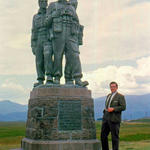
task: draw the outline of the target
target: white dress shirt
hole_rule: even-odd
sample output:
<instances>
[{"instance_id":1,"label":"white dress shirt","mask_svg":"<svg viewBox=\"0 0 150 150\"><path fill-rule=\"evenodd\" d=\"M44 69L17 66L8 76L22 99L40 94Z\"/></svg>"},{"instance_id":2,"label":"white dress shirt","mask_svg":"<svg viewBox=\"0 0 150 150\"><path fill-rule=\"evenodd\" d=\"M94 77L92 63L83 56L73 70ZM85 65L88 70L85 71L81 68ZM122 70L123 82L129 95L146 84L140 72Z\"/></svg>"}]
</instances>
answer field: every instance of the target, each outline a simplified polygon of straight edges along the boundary
<instances>
[{"instance_id":1,"label":"white dress shirt","mask_svg":"<svg viewBox=\"0 0 150 150\"><path fill-rule=\"evenodd\" d=\"M107 103L105 104L107 104L110 97L111 97L110 102L109 100L108 108L109 108L111 103L114 96L116 95L117 91L113 93L107 98Z\"/></svg>"}]
</instances>

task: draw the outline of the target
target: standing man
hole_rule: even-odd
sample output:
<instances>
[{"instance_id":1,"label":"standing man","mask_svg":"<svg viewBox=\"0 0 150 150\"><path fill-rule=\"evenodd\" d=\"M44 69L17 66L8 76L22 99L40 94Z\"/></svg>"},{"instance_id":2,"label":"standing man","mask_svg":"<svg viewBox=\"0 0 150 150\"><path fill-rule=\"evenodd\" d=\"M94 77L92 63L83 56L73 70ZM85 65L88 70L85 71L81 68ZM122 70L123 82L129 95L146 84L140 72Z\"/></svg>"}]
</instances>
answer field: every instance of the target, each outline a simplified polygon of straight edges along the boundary
<instances>
[{"instance_id":1,"label":"standing man","mask_svg":"<svg viewBox=\"0 0 150 150\"><path fill-rule=\"evenodd\" d=\"M119 150L119 132L121 120L121 112L125 110L126 108L126 104L124 96L117 92L118 86L119 85L115 82L111 82L110 85L111 94L108 94L108 95L106 99L105 108L103 112L104 112L103 119L102 123L101 134L102 150L109 150L108 140L108 136L111 131L112 143L113 150Z\"/></svg>"},{"instance_id":2,"label":"standing man","mask_svg":"<svg viewBox=\"0 0 150 150\"><path fill-rule=\"evenodd\" d=\"M66 53L70 52L68 57L70 58L70 67L72 76L75 81L75 84L84 87L88 85L88 81L82 82L81 80L82 76L81 61L80 63L79 52L78 38L79 26L79 20L75 9L71 4L71 3L66 0L58 0L58 1L50 3L50 4L47 10L47 16L46 23L48 27L48 28L52 28L53 32L53 36L54 36L52 41L53 45L54 57L54 76L55 78L54 83L56 84L60 84L60 79L62 76L62 62L64 51L65 49Z\"/></svg>"},{"instance_id":3,"label":"standing man","mask_svg":"<svg viewBox=\"0 0 150 150\"><path fill-rule=\"evenodd\" d=\"M38 13L34 15L33 19L32 32L31 41L31 45L32 51L36 58L36 64L37 78L38 82L34 84L34 87L36 87L43 84L43 83L45 79L45 73L47 77L47 79L46 83L49 84L53 82L53 73L52 68L53 70L52 53L52 45L50 40L49 37L48 31L46 26L45 23L46 16L47 0L38 0L39 8L40 6Z\"/></svg>"}]
</instances>

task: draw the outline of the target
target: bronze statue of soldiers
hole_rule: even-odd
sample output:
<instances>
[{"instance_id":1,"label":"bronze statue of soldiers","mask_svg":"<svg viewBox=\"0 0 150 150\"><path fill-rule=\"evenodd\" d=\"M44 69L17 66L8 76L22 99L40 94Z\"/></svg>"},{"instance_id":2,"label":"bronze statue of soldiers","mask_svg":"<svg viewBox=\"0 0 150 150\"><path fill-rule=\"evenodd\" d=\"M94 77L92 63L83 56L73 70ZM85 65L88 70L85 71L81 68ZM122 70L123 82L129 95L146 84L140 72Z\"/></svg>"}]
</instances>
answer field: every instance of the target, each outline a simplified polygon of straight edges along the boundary
<instances>
[{"instance_id":1,"label":"bronze statue of soldiers","mask_svg":"<svg viewBox=\"0 0 150 150\"><path fill-rule=\"evenodd\" d=\"M65 50L66 57L69 64L69 73L75 81L75 84L84 87L88 85L88 81L83 82L81 81L82 75L81 65L79 55L79 43L78 45L79 39L78 41L79 30L80 24L79 26L79 21L78 17L76 13L76 9L71 5L71 3L65 0L59 0L56 2L50 3L50 4L47 10L47 14L46 23L48 26L48 28L52 28L54 37L52 41L53 45L54 59L54 76L55 78L54 83L56 84L60 84L60 79L62 76L62 62L64 51ZM66 78L66 82L69 82L70 76L69 74L69 79L67 79L67 74L65 76Z\"/></svg>"},{"instance_id":2,"label":"bronze statue of soldiers","mask_svg":"<svg viewBox=\"0 0 150 150\"><path fill-rule=\"evenodd\" d=\"M48 31L45 23L46 15L47 4L47 0L38 0L39 8L40 6L38 13L34 15L33 19L32 32L31 43L32 51L36 58L36 62L37 78L38 82L34 84L34 87L36 87L43 84L43 83L45 79L45 75L47 76L47 80L46 83L49 84L53 82L53 63L52 56L53 52L52 49L52 45Z\"/></svg>"}]
</instances>

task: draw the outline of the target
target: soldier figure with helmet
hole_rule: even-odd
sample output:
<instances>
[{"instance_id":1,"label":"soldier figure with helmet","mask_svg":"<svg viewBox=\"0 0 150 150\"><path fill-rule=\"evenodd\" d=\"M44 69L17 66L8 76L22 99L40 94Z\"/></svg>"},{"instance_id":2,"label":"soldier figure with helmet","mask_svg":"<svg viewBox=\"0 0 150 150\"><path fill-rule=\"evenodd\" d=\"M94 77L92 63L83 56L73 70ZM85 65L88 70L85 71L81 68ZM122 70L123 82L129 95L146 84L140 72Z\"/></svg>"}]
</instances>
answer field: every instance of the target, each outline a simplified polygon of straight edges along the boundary
<instances>
[{"instance_id":1,"label":"soldier figure with helmet","mask_svg":"<svg viewBox=\"0 0 150 150\"><path fill-rule=\"evenodd\" d=\"M65 76L66 84L72 82L72 77L75 81L76 85L84 87L88 85L87 81L82 82L81 80L82 76L81 61L80 63L79 52L79 39L78 41L79 29L80 25L79 24L79 20L76 11L75 7L69 2L65 0L59 0L56 2L51 2L47 10L47 14L46 23L48 26L48 28L52 28L53 32L53 40L52 38L54 57L54 76L55 78L54 83L56 84L60 84L60 79L62 76L62 62L64 51L67 56L66 55L66 60L69 64L68 74L67 76L67 71L65 71Z\"/></svg>"},{"instance_id":2,"label":"soldier figure with helmet","mask_svg":"<svg viewBox=\"0 0 150 150\"><path fill-rule=\"evenodd\" d=\"M47 28L45 24L46 15L47 5L48 0L38 0L39 8L39 9L38 13L34 15L33 19L32 28L31 45L32 51L36 58L36 64L37 78L38 82L34 84L34 87L36 87L43 84L43 83L45 79L45 73L47 77L47 79L46 83L49 84L53 83L53 70L52 72L53 67L52 52L53 54L51 40L49 37L49 34Z\"/></svg>"}]
</instances>

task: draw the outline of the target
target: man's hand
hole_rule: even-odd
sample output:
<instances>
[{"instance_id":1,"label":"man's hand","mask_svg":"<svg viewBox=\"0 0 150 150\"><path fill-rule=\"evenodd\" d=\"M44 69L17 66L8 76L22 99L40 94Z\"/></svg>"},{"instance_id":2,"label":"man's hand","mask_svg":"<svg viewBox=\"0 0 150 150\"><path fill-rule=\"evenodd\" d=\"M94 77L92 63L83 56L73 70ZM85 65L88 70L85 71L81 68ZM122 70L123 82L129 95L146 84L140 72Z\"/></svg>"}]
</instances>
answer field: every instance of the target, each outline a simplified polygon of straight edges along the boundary
<instances>
[{"instance_id":1,"label":"man's hand","mask_svg":"<svg viewBox=\"0 0 150 150\"><path fill-rule=\"evenodd\" d=\"M106 110L109 112L113 112L114 110L114 108L111 108L111 107Z\"/></svg>"}]
</instances>

